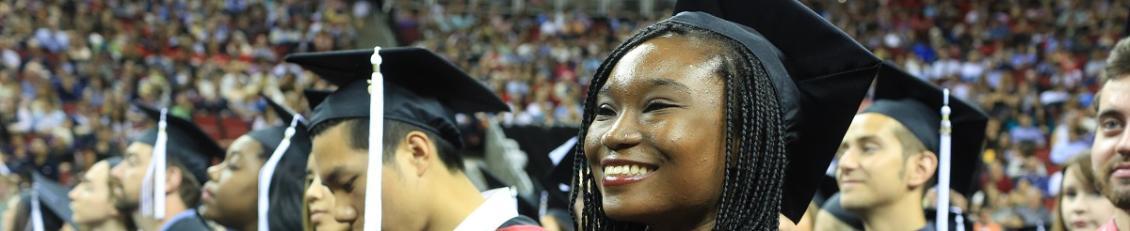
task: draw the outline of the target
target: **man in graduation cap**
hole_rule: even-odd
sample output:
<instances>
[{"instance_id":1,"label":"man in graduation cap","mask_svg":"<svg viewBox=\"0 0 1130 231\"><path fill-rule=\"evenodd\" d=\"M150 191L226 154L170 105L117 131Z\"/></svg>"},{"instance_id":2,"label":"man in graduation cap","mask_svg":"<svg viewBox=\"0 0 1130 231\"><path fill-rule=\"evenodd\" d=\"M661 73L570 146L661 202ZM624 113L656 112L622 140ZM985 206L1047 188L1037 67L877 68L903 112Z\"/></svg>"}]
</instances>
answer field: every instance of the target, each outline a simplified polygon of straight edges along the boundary
<instances>
[{"instance_id":1,"label":"man in graduation cap","mask_svg":"<svg viewBox=\"0 0 1130 231\"><path fill-rule=\"evenodd\" d=\"M1093 142L1091 159L1096 181L1103 194L1117 207L1122 210L1099 230L1130 230L1130 183L1130 131L1126 128L1130 118L1130 92L1130 38L1124 38L1117 43L1108 56L1105 69L1102 75L1102 87L1096 97L1098 126Z\"/></svg>"},{"instance_id":2,"label":"man in graduation cap","mask_svg":"<svg viewBox=\"0 0 1130 231\"><path fill-rule=\"evenodd\" d=\"M905 230L909 228L933 230L934 226L928 225L927 217L935 214L924 214L923 197L939 170L939 133L942 122L941 113L945 97L941 90L886 63L877 78L874 103L855 117L840 146L836 177L841 195L839 202L844 209L854 212L862 219L866 230ZM983 142L987 116L974 106L952 96L949 100L953 113L950 117L956 135L953 144L953 188L960 192L970 192Z\"/></svg>"},{"instance_id":3,"label":"man in graduation cap","mask_svg":"<svg viewBox=\"0 0 1130 231\"><path fill-rule=\"evenodd\" d=\"M146 230L205 230L209 227L193 208L199 206L201 183L207 181L206 169L210 164L211 160L223 154L223 149L190 121L168 114L168 110L152 108L141 104L134 105L157 124L129 144L124 154L123 161L111 170L111 181L115 205L121 212L128 212L139 229Z\"/></svg>"},{"instance_id":4,"label":"man in graduation cap","mask_svg":"<svg viewBox=\"0 0 1130 231\"><path fill-rule=\"evenodd\" d=\"M432 52L417 48L377 49L295 54L286 58L338 86L337 90L315 105L310 119L312 146L310 165L319 172L323 182L334 194L337 208L325 214L350 225L354 230L423 230L487 230L509 228L536 228L536 222L517 214L517 203L512 190L505 188L480 193L463 172L461 152L463 142L453 117L455 113L496 112L509 110L506 105L481 84Z\"/></svg>"}]
</instances>

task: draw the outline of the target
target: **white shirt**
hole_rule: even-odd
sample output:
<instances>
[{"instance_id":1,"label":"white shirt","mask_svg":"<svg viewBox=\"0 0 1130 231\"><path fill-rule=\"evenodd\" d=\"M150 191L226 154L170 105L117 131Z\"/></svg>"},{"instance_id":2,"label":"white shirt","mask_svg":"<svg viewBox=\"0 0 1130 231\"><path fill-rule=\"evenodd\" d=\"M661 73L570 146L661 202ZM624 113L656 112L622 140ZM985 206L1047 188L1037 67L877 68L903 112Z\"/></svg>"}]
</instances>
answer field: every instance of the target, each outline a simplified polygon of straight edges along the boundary
<instances>
[{"instance_id":1,"label":"white shirt","mask_svg":"<svg viewBox=\"0 0 1130 231\"><path fill-rule=\"evenodd\" d=\"M513 218L518 216L516 193L509 188L499 188L486 191L482 193L485 199L483 203L478 207L457 226L453 231L468 231L491 230L496 230L506 222Z\"/></svg>"}]
</instances>

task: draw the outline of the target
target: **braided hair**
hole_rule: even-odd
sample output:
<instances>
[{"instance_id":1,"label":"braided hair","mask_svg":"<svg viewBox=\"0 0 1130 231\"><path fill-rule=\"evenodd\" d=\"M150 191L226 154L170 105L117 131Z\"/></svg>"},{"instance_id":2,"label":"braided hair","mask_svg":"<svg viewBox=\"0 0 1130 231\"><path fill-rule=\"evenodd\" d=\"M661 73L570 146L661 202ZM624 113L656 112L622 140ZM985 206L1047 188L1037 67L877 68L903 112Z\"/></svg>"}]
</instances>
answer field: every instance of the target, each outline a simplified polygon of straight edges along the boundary
<instances>
[{"instance_id":1,"label":"braided hair","mask_svg":"<svg viewBox=\"0 0 1130 231\"><path fill-rule=\"evenodd\" d=\"M601 65L590 84L584 109L583 124L579 136L579 140L584 140L589 127L594 120L597 94L605 83L612 69L621 57L637 45L656 37L671 35L702 39L715 46L723 62L717 73L725 79L725 125L724 129L726 161L723 184L714 224L714 230L765 230L777 228L782 197L783 178L787 163L784 129L775 89L760 60L747 48L737 41L706 29L678 22L664 21L643 29L613 51ZM613 220L606 216L602 204L602 197L590 167L585 159L582 141L575 146L574 173L580 176L572 178L571 207L576 205L577 200L584 201L578 218L574 218L580 230L647 230L647 225Z\"/></svg>"}]
</instances>

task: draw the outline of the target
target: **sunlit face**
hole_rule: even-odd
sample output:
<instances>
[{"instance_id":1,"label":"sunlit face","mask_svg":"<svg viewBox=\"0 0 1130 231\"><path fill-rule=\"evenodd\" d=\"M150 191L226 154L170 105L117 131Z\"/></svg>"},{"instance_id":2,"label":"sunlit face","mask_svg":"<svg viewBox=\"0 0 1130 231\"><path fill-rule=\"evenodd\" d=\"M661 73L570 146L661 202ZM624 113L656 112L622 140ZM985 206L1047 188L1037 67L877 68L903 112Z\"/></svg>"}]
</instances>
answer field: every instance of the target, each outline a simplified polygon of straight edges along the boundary
<instances>
[{"instance_id":1,"label":"sunlit face","mask_svg":"<svg viewBox=\"0 0 1130 231\"><path fill-rule=\"evenodd\" d=\"M315 157L311 156L308 160L307 169L307 186L304 196L311 227L315 230L330 231L345 230L349 230L349 224L339 222L334 219L332 212L336 206L332 192L322 182L319 175L314 167L316 163Z\"/></svg>"},{"instance_id":2,"label":"sunlit face","mask_svg":"<svg viewBox=\"0 0 1130 231\"><path fill-rule=\"evenodd\" d=\"M110 164L105 161L101 161L91 166L81 177L78 184L70 191L68 195L71 200L70 207L73 212L72 217L75 223L85 225L98 224L109 220L114 219L120 215L117 209L114 209L110 191Z\"/></svg>"},{"instance_id":3,"label":"sunlit face","mask_svg":"<svg viewBox=\"0 0 1130 231\"><path fill-rule=\"evenodd\" d=\"M1130 209L1130 132L1125 128L1130 118L1130 91L1130 77L1106 82L1099 94L1098 111L1098 118L1099 126L1096 131L1093 143L1091 160L1097 182L1102 190L1104 195L1118 207L1124 210Z\"/></svg>"},{"instance_id":4,"label":"sunlit face","mask_svg":"<svg viewBox=\"0 0 1130 231\"><path fill-rule=\"evenodd\" d=\"M264 162L262 156L264 151L261 144L250 136L244 135L234 141L228 149L224 161L208 168L209 181L202 188L202 204L199 210L202 216L228 227L242 228L257 218L258 174Z\"/></svg>"},{"instance_id":5,"label":"sunlit face","mask_svg":"<svg viewBox=\"0 0 1130 231\"><path fill-rule=\"evenodd\" d=\"M115 205L121 212L132 211L138 207L141 184L144 178L146 170L150 162L153 149L152 145L138 142L134 142L127 147L122 162L113 168L111 174L111 194L114 198Z\"/></svg>"},{"instance_id":6,"label":"sunlit face","mask_svg":"<svg viewBox=\"0 0 1130 231\"><path fill-rule=\"evenodd\" d=\"M618 220L646 224L681 223L713 217L720 197L725 161L723 131L725 101L724 82L717 73L722 61L709 49L686 49L687 47L704 46L705 42L679 36L663 36L646 41L628 51L614 66L596 98L596 116L589 126L584 142L584 153L603 198L603 208L608 217Z\"/></svg>"},{"instance_id":7,"label":"sunlit face","mask_svg":"<svg viewBox=\"0 0 1130 231\"><path fill-rule=\"evenodd\" d=\"M1082 174L1087 174L1077 170L1080 167L1075 166L1065 170L1066 174L1063 178L1063 184L1061 202L1059 212L1064 221L1064 225L1070 230L1097 230L1101 225L1110 220L1113 214L1117 211L1113 204L1098 191L1093 187L1084 183Z\"/></svg>"},{"instance_id":8,"label":"sunlit face","mask_svg":"<svg viewBox=\"0 0 1130 231\"><path fill-rule=\"evenodd\" d=\"M838 152L839 158L837 165L836 178L841 194L841 206L848 210L864 210L894 201L906 194L911 192L902 173L907 168L903 156L903 149L892 128L903 126L896 119L877 113L864 113L855 117L846 133Z\"/></svg>"},{"instance_id":9,"label":"sunlit face","mask_svg":"<svg viewBox=\"0 0 1130 231\"><path fill-rule=\"evenodd\" d=\"M353 230L362 230L365 213L364 205L368 156L366 150L356 150L350 147L347 127L348 123L343 123L330 128L313 138L311 158L317 158L317 162L312 165L320 175L321 181L329 190L334 199L334 209L330 212L337 222L346 223ZM384 163L382 170L382 230L422 230L426 219L413 214L424 214L421 204L428 199L420 193L425 191L415 182L405 176L414 175L406 172L407 168L397 167L409 158L410 154L402 148L398 148L396 153L388 153L384 155L396 155L395 163Z\"/></svg>"}]
</instances>

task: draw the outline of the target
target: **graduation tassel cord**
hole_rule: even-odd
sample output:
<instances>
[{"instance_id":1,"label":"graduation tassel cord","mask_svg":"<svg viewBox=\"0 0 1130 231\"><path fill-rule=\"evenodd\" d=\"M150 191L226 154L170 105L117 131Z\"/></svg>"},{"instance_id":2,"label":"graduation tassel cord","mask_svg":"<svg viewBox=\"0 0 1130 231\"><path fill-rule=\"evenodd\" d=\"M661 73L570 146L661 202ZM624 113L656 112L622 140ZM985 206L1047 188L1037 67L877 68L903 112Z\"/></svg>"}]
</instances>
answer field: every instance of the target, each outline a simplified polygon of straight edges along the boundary
<instances>
[{"instance_id":1,"label":"graduation tassel cord","mask_svg":"<svg viewBox=\"0 0 1130 231\"><path fill-rule=\"evenodd\" d=\"M265 164L261 169L259 173L257 205L257 227L259 231L269 231L269 226L268 214L270 202L270 187L275 169L289 147L291 143L291 139L296 132L296 128L303 119L301 115L295 114L289 125L285 131L283 139L278 146L272 153Z\"/></svg>"},{"instance_id":2,"label":"graduation tassel cord","mask_svg":"<svg viewBox=\"0 0 1130 231\"><path fill-rule=\"evenodd\" d=\"M948 210L949 206L951 151L951 142L952 124L950 120L951 109L949 106L949 89L943 89L943 105L941 109L941 120L939 150L939 180L936 187L937 203L935 207L936 215L935 220L936 230L943 231L948 230Z\"/></svg>"},{"instance_id":3,"label":"graduation tassel cord","mask_svg":"<svg viewBox=\"0 0 1130 231\"><path fill-rule=\"evenodd\" d=\"M163 108L160 112L160 118L158 124L158 132L152 153L151 160L142 183L141 198L141 211L142 215L149 216L158 219L162 219L164 214L165 202L165 196L164 192L165 186L165 181L167 145L167 109Z\"/></svg>"},{"instance_id":4,"label":"graduation tassel cord","mask_svg":"<svg viewBox=\"0 0 1130 231\"><path fill-rule=\"evenodd\" d=\"M383 150L383 138L384 92L383 77L380 71L380 65L383 61L380 55L381 48L378 46L373 48L373 53L370 58L370 62L373 66L373 70L369 82L370 103L369 108L369 139L366 181L366 195L364 201L365 215L363 218L363 230L368 231L376 231L381 229L382 207L381 203L382 193L381 189Z\"/></svg>"},{"instance_id":5,"label":"graduation tassel cord","mask_svg":"<svg viewBox=\"0 0 1130 231\"><path fill-rule=\"evenodd\" d=\"M31 216L32 230L37 231L43 231L45 230L43 222L43 218L40 199L39 198L39 193L37 190L33 189L30 194L31 206ZM37 186L38 182L33 183L33 188Z\"/></svg>"},{"instance_id":6,"label":"graduation tassel cord","mask_svg":"<svg viewBox=\"0 0 1130 231\"><path fill-rule=\"evenodd\" d=\"M156 141L157 143L153 153L157 158L154 159L156 165L154 182L155 187L153 188L154 198L154 205L153 218L162 219L165 211L166 199L165 189L167 162L167 145L168 141L167 124L167 108L161 108L161 118L158 124L159 128L158 136Z\"/></svg>"}]
</instances>

